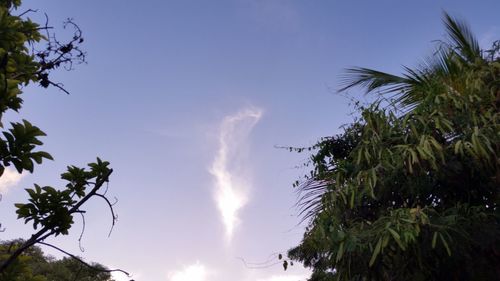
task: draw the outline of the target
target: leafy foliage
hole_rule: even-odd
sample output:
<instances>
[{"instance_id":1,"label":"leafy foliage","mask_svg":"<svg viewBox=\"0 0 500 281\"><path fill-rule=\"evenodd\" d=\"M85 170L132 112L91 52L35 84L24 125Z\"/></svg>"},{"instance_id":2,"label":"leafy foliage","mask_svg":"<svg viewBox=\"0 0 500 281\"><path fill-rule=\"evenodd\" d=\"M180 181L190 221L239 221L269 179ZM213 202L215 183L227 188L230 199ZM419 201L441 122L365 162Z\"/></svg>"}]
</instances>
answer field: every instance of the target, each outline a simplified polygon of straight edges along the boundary
<instances>
[{"instance_id":1,"label":"leafy foliage","mask_svg":"<svg viewBox=\"0 0 500 281\"><path fill-rule=\"evenodd\" d=\"M1 280L24 281L49 281L53 280L62 281L113 281L109 273L105 272L106 268L98 263L92 263L92 266L100 270L90 268L71 258L65 258L57 260L50 256L46 256L38 246L33 246L22 254L16 261L4 274ZM9 256L9 251L12 251L24 243L22 240L14 240L12 241L4 241L0 243L0 261L5 260Z\"/></svg>"},{"instance_id":2,"label":"leafy foliage","mask_svg":"<svg viewBox=\"0 0 500 281\"><path fill-rule=\"evenodd\" d=\"M445 14L444 21L449 37L433 56L416 69L405 68L406 74L398 76L363 68L348 69L344 89L362 85L369 92L377 91L382 95L392 95L392 103L383 105L382 99L367 107L360 107L361 117L335 137L324 138L315 146L316 152L310 159L315 168L299 185L301 196L299 203L303 215L310 223L300 244L288 252L289 259L303 262L314 271L309 280L495 280L500 274L500 227L499 198L500 176L500 73L499 44L495 43L491 50L482 51L475 38L465 24Z\"/></svg>"},{"instance_id":3,"label":"leafy foliage","mask_svg":"<svg viewBox=\"0 0 500 281\"><path fill-rule=\"evenodd\" d=\"M28 204L16 204L18 217L25 220L25 224L32 220L34 229L39 227L49 229L53 232L55 236L62 234L68 234L68 231L73 223L73 214L82 212L79 207L83 198L87 195L87 188L92 185L92 182L101 183L107 180L111 170L108 168L109 162L103 162L98 158L96 163L89 163L90 170L87 170L73 166L68 167L68 171L62 174L61 178L67 181L66 188L62 190L58 190L50 186L41 187L35 183L35 189L26 189L30 197ZM95 190L91 191L95 193Z\"/></svg>"},{"instance_id":4,"label":"leafy foliage","mask_svg":"<svg viewBox=\"0 0 500 281\"><path fill-rule=\"evenodd\" d=\"M0 137L0 177L6 168L13 165L19 173L26 171L33 172L35 164L41 164L44 159L53 159L49 153L36 149L43 144L39 139L46 134L28 121L24 120L20 123L11 123L11 128L3 130L2 116L9 110L20 111L22 104L22 88L34 82L44 88L53 86L67 93L62 84L51 81L50 76L52 71L62 67L70 71L73 65L85 62L85 54L79 47L83 40L81 30L72 21L67 21L63 27L72 27L74 31L73 37L65 43L58 40L55 35L49 32L50 28L33 22L25 16L33 10L14 15L21 4L21 0L1 0L0 5L0 127L4 138ZM24 219L25 223L32 222L36 231L28 240L15 243L5 252L5 244L1 245L0 280L56 280L51 278L45 279L34 273L35 269L26 263L35 256L39 259L45 259L34 246L38 243L61 249L43 242L49 236L67 235L73 223L73 216L78 213L83 216L85 212L81 206L94 196L103 199L110 209L113 226L116 218L112 205L103 192L100 193L107 182L112 171L108 162L97 159L96 163L90 163L88 169L71 166L60 177L68 183L62 188L35 185L33 189L27 189L30 203L16 204L18 218ZM16 269L8 268L17 263L24 275L15 275ZM45 47L38 51L35 49L44 43ZM70 265L72 261L64 260L60 262ZM68 278L59 280L81 280ZM77 257L65 252L77 260Z\"/></svg>"}]
</instances>

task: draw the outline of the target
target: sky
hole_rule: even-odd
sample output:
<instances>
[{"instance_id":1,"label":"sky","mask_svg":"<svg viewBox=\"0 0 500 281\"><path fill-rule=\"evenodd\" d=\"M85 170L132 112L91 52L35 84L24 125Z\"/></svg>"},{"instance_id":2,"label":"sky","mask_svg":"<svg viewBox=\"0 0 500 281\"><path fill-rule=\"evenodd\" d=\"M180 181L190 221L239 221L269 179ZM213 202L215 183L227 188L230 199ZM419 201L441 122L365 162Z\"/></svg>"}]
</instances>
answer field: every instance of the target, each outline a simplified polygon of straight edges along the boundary
<instances>
[{"instance_id":1,"label":"sky","mask_svg":"<svg viewBox=\"0 0 500 281\"><path fill-rule=\"evenodd\" d=\"M304 231L295 204L297 195L291 184L309 171L301 166L309 155L291 153L279 146L311 146L321 137L340 133L339 127L353 120L350 98L366 100L359 89L338 95L339 79L346 67L361 66L398 74L404 66L416 66L420 59L430 55L445 32L441 21L443 10L467 21L483 46L500 37L499 1L393 1L201 0L87 1L67 0L25 0L20 10L37 9L30 17L39 22L45 22L44 13L49 16L50 24L62 39L69 34L61 27L65 18L72 18L82 29L85 40L83 47L87 53L87 64L76 66L74 71L53 73L54 79L63 83L70 96L54 88L44 89L30 86L24 90L24 106L20 112L8 114L3 121L29 120L46 132L43 149L56 158L36 167L34 173L20 175L9 170L0 178L2 239L28 238L33 229L17 220L13 204L26 201L26 189L34 184L62 186L59 176L68 165L82 166L98 157L110 161L114 171L110 179L108 196L118 201L114 207L119 220L108 238L111 216L104 202L97 198L86 204L86 227L80 251L78 240L82 224L78 217L69 235L47 240L59 247L110 267L128 270L136 281L305 281L310 271L297 264L284 271L276 256L299 244ZM45 252L60 257L60 253L44 248ZM117 281L130 280L116 274Z\"/></svg>"}]
</instances>

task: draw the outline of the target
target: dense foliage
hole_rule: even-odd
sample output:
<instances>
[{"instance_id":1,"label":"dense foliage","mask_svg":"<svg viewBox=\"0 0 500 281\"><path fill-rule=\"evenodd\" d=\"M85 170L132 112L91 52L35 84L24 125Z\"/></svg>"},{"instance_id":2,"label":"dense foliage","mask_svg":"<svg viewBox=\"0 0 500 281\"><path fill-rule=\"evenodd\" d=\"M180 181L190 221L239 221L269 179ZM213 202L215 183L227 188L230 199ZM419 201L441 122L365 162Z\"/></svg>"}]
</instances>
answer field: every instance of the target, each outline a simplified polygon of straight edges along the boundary
<instances>
[{"instance_id":1,"label":"dense foliage","mask_svg":"<svg viewBox=\"0 0 500 281\"><path fill-rule=\"evenodd\" d=\"M21 0L1 0L0 5L0 129L3 137L0 137L0 177L8 166L13 166L20 173L24 171L33 172L35 164L41 164L43 159L52 159L51 154L36 149L42 144L39 138L46 135L38 128L25 120L19 123L11 123L9 128L5 130L2 121L3 114L9 110L20 111L22 104L22 89L30 84L37 84L45 88L53 86L67 93L60 83L53 82L50 76L51 72L61 67L70 70L74 64L84 62L86 56L78 47L83 41L80 29L69 20L64 26L74 28L73 37L63 43L57 39L48 26L41 26L31 20L26 16L35 11L18 12ZM38 243L42 244L47 237L67 234L73 223L74 215L84 216L83 206L91 197L102 198L111 211L112 225L116 221L111 202L105 197L105 188L113 169L108 168L109 163L98 158L96 162L88 164L88 169L71 166L60 177L68 183L62 188L35 185L34 189L27 189L29 197L27 204L16 204L18 217L27 223L31 221L36 232L25 241L12 247L1 245L0 280L28 280L16 276L9 267L14 264L24 264L23 260L44 258L40 255L34 256L30 254L39 251L32 247ZM71 263L68 259L51 263ZM48 280L67 280L65 279L52 279ZM47 280L37 278L32 280Z\"/></svg>"},{"instance_id":2,"label":"dense foliage","mask_svg":"<svg viewBox=\"0 0 500 281\"><path fill-rule=\"evenodd\" d=\"M92 263L93 267L100 270L96 270L88 267L82 264L78 261L72 258L55 259L44 254L38 246L33 246L23 253L16 261L4 274L1 280L26 281L112 281L110 273L102 271L106 268L98 263ZM0 261L5 260L9 252L23 244L22 240L16 240L12 241L5 241L0 243Z\"/></svg>"},{"instance_id":3,"label":"dense foliage","mask_svg":"<svg viewBox=\"0 0 500 281\"><path fill-rule=\"evenodd\" d=\"M500 177L500 61L499 42L494 43L491 50L481 50L476 40L465 24L445 14L444 21L448 36L432 56L415 69L406 68L403 76L397 76L370 69L356 68L347 71L344 90L356 86L366 87L367 91L380 93L380 100L369 106L361 107L361 116L339 135L322 139L315 147L316 151L311 159L314 169L298 186L301 193L300 204L303 216L310 221L300 245L288 251L290 260L299 261L314 271L309 280L496 280L500 274L500 226L499 199Z\"/></svg>"}]
</instances>

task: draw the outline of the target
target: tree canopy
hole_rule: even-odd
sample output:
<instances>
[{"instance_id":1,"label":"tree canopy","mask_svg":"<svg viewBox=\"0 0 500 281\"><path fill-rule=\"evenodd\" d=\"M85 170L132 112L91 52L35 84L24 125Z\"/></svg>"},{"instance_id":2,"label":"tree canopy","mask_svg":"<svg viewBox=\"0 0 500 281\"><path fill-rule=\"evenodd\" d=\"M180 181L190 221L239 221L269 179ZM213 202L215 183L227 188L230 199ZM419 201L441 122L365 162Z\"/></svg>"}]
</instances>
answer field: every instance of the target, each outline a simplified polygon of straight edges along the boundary
<instances>
[{"instance_id":1,"label":"tree canopy","mask_svg":"<svg viewBox=\"0 0 500 281\"><path fill-rule=\"evenodd\" d=\"M33 246L23 253L12 266L10 266L4 274L1 280L26 281L50 281L54 280L61 281L112 281L111 276L109 272L105 272L106 268L98 263L92 263L92 268L87 266L72 258L65 257L61 259L56 259L50 256L44 254L40 247ZM0 261L4 261L9 256L9 252L14 248L21 246L25 242L21 240L14 240L12 241L4 241L0 243Z\"/></svg>"},{"instance_id":2,"label":"tree canopy","mask_svg":"<svg viewBox=\"0 0 500 281\"><path fill-rule=\"evenodd\" d=\"M297 184L300 195L299 204L303 218L309 222L300 245L288 250L290 260L299 261L314 271L310 280L496 280L500 274L500 226L499 199L500 177L500 45L498 40L489 50L482 50L466 24L445 14L443 21L448 35L433 55L416 68L405 68L404 74L399 76L364 68L348 69L343 81L345 90L360 86L380 96L373 104L359 107L360 117L345 127L342 134L321 139L313 148L316 152L311 156L312 172Z\"/></svg>"}]
</instances>

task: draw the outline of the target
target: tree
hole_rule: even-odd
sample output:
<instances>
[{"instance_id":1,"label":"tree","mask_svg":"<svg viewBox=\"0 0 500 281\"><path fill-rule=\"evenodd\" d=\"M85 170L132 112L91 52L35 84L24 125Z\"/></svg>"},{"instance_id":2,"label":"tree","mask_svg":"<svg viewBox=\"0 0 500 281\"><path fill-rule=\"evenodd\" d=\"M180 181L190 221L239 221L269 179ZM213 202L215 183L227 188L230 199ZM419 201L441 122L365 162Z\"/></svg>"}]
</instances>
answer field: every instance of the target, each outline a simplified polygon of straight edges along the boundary
<instances>
[{"instance_id":1,"label":"tree","mask_svg":"<svg viewBox=\"0 0 500 281\"><path fill-rule=\"evenodd\" d=\"M23 253L17 260L15 264L9 267L2 277L6 280L39 281L49 281L53 280L62 281L112 281L110 273L106 272L106 268L98 263L92 263L92 268L86 266L74 258L65 258L57 260L50 256L46 256L38 246L33 246ZM25 242L21 240L14 240L12 241L5 241L0 243L0 260L8 256L9 249L18 247Z\"/></svg>"},{"instance_id":2,"label":"tree","mask_svg":"<svg viewBox=\"0 0 500 281\"><path fill-rule=\"evenodd\" d=\"M33 82L45 88L53 86L67 93L61 84L51 80L50 75L52 71L61 68L71 70L73 65L85 62L85 54L80 48L83 38L80 29L70 20L64 25L75 28L73 37L65 43L58 40L47 25L41 26L31 21L26 15L35 11L31 10L15 15L20 4L21 0L1 0L0 5L0 129L4 128L1 120L4 113L9 110L20 111L22 103L22 88ZM73 223L73 215L85 215L84 205L90 198L102 198L111 210L112 226L116 222L112 206L103 189L109 180L112 170L107 162L97 158L97 162L88 164L88 169L71 166L60 177L68 183L63 188L57 189L53 187L36 185L31 189L26 189L29 196L28 203L16 204L18 217L27 223L31 221L36 232L28 239L15 247L9 247L7 252L2 253L3 257L0 266L0 280L7 280L8 268L23 258L22 254L27 252L36 244L44 244L65 252L55 246L43 242L47 237L67 234ZM24 171L33 172L35 164L41 164L44 159L53 160L51 155L46 152L36 150L42 143L39 138L46 135L40 129L24 119L21 123L11 123L11 128L1 131L4 138L0 137L0 177L7 166L13 166L20 173ZM38 51L35 49L45 43L45 47Z\"/></svg>"},{"instance_id":3,"label":"tree","mask_svg":"<svg viewBox=\"0 0 500 281\"><path fill-rule=\"evenodd\" d=\"M310 280L496 280L500 274L500 226L499 199L500 177L500 42L495 42L490 50L482 50L466 24L445 14L444 21L448 36L435 53L418 68L405 68L405 74L398 76L364 68L348 69L343 90L358 86L380 94L378 100L369 106L359 106L361 115L338 136L322 138L313 148L316 152L311 156L312 172L297 184L299 189L301 214L309 223L301 243L287 252L289 259L300 262L314 270Z\"/></svg>"}]
</instances>

